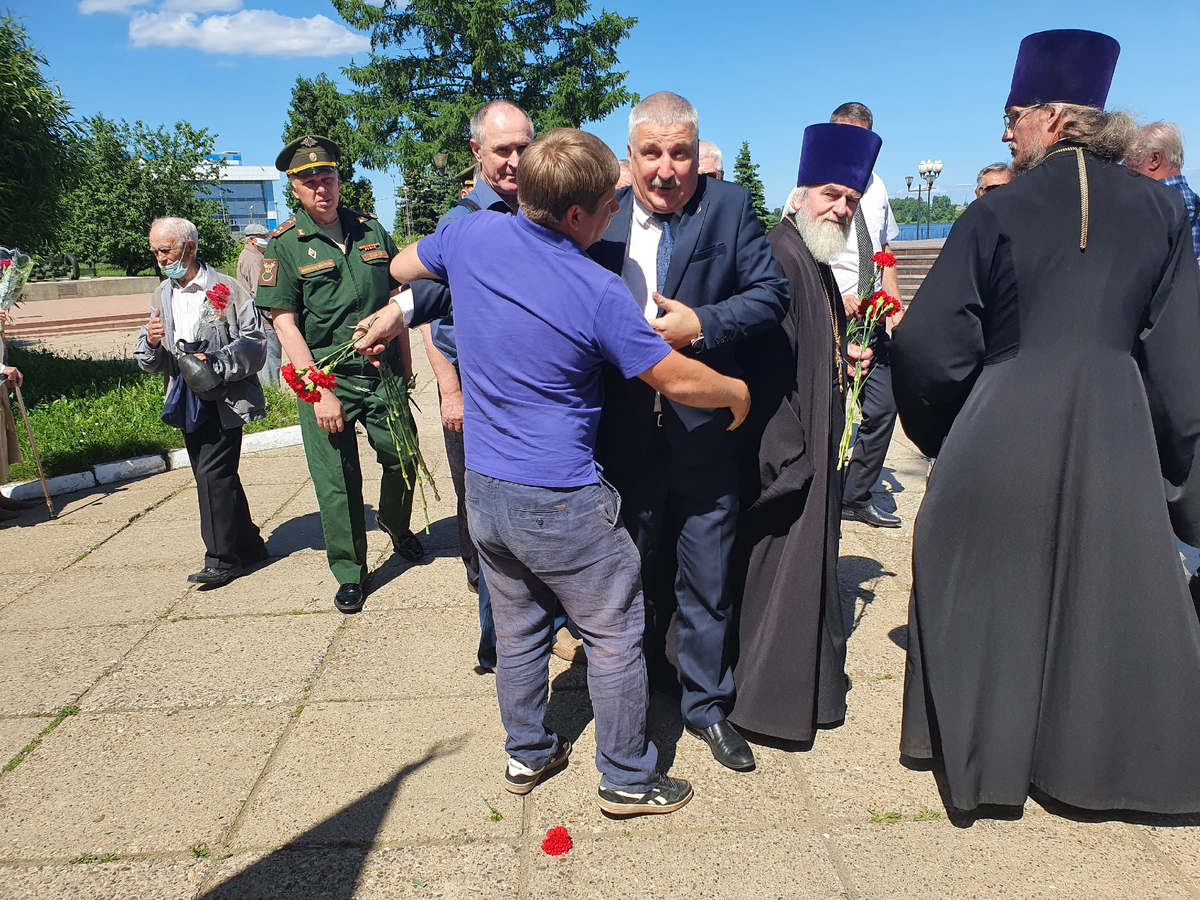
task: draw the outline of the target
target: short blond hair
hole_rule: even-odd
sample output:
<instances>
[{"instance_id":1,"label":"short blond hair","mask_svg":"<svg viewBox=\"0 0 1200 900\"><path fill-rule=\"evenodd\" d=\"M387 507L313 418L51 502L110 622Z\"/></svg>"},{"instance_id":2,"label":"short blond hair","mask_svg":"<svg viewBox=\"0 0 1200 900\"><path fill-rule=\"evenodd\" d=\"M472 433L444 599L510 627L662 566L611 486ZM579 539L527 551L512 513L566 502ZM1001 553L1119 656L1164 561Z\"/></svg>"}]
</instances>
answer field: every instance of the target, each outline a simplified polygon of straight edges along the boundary
<instances>
[{"instance_id":1,"label":"short blond hair","mask_svg":"<svg viewBox=\"0 0 1200 900\"><path fill-rule=\"evenodd\" d=\"M605 143L590 133L564 127L551 130L531 143L522 155L518 183L518 200L521 209L530 220L546 227L558 225L572 206L579 204L589 215L595 213L601 199L612 189L620 174L619 166L615 155Z\"/></svg>"}]
</instances>

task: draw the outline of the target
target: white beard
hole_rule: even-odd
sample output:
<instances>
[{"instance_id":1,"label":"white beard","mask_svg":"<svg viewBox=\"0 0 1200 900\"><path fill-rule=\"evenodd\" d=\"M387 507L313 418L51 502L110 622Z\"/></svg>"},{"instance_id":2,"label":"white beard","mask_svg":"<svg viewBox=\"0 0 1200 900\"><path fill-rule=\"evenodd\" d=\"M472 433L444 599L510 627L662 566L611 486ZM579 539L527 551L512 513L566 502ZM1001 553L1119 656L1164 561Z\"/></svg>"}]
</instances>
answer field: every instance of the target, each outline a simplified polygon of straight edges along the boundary
<instances>
[{"instance_id":1,"label":"white beard","mask_svg":"<svg viewBox=\"0 0 1200 900\"><path fill-rule=\"evenodd\" d=\"M839 219L831 213L819 220L815 219L809 211L806 203L801 203L794 216L796 227L814 259L819 263L832 264L845 250L852 221L848 219L844 226Z\"/></svg>"}]
</instances>

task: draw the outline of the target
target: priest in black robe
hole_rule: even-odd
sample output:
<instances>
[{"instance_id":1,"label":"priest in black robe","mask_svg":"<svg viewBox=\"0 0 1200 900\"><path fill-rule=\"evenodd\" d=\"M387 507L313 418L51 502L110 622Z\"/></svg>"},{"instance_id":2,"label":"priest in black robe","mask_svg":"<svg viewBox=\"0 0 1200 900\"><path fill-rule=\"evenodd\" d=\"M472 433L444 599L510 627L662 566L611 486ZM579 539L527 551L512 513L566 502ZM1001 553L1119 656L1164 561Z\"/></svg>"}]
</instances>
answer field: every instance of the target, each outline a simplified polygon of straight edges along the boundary
<instances>
[{"instance_id":1,"label":"priest in black robe","mask_svg":"<svg viewBox=\"0 0 1200 900\"><path fill-rule=\"evenodd\" d=\"M925 454L937 457L915 530L901 754L943 766L952 807L1023 804L1031 786L1073 807L1178 813L1200 811L1200 629L1175 544L1166 489L1185 486L1200 461L1200 289L1186 210L1178 193L1118 165L1134 132L1128 115L1103 111L1119 48L1112 38L1091 32L1052 30L1022 41L1004 120L1018 179L968 206L892 338L895 397L904 429ZM1175 502L1179 535L1197 533L1196 508L1180 498Z\"/></svg>"},{"instance_id":2,"label":"priest in black robe","mask_svg":"<svg viewBox=\"0 0 1200 900\"><path fill-rule=\"evenodd\" d=\"M842 479L837 467L837 450L845 419L845 393L851 376L840 360L859 359L859 347L846 345L846 313L829 264L843 251L858 201L867 185L882 142L874 132L849 124L818 124L805 129L797 186L784 208L784 219L768 236L776 260L789 285L791 304L780 326L744 342L738 351L753 402L731 586L740 621L735 680L738 695L729 718L740 730L800 745L812 742L817 728L840 725L846 715L846 640L837 575Z\"/></svg>"}]
</instances>

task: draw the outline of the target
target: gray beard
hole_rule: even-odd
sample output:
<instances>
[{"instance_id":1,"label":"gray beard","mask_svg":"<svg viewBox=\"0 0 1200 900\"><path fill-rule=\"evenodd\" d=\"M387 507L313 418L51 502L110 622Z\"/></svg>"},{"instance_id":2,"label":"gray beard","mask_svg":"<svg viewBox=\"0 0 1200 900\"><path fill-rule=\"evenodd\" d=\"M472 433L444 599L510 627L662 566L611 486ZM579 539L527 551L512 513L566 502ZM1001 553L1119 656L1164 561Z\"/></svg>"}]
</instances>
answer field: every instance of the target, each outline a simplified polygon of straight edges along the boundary
<instances>
[{"instance_id":1,"label":"gray beard","mask_svg":"<svg viewBox=\"0 0 1200 900\"><path fill-rule=\"evenodd\" d=\"M819 263L832 264L845 250L852 220L847 222L844 226L837 222L816 219L811 216L805 204L794 213L794 221L801 237L814 259Z\"/></svg>"},{"instance_id":2,"label":"gray beard","mask_svg":"<svg viewBox=\"0 0 1200 900\"><path fill-rule=\"evenodd\" d=\"M1044 161L1048 153L1049 148L1038 143L1026 150L1014 154L1012 169L1015 176L1031 170Z\"/></svg>"}]
</instances>

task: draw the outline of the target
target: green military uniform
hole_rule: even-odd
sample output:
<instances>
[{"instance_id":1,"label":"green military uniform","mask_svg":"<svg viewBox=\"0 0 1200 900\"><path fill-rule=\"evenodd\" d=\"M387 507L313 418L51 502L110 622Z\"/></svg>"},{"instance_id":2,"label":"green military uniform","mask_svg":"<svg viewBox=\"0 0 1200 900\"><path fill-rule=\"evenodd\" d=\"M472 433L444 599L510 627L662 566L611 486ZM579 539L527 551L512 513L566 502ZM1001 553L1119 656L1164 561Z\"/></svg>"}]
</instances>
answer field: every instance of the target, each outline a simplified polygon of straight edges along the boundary
<instances>
[{"instance_id":1,"label":"green military uniform","mask_svg":"<svg viewBox=\"0 0 1200 900\"><path fill-rule=\"evenodd\" d=\"M351 339L358 322L386 305L397 284L389 275L389 262L398 251L390 236L374 216L338 208L344 251L302 210L273 231L265 251L255 305L261 308L292 311L315 361ZM299 402L300 424L308 464L318 499L329 565L339 584L363 584L367 575L367 547L361 471L354 423L360 421L383 469L378 516L379 523L394 536L407 535L413 498L387 425L387 408L377 371L363 358L355 357L334 369L338 381L334 393L343 404L347 421L343 432L332 434L318 425L312 403ZM397 358L393 352L389 361L395 371ZM415 472L408 472L409 484L415 484ZM325 158L314 158L313 162L329 165Z\"/></svg>"}]
</instances>

